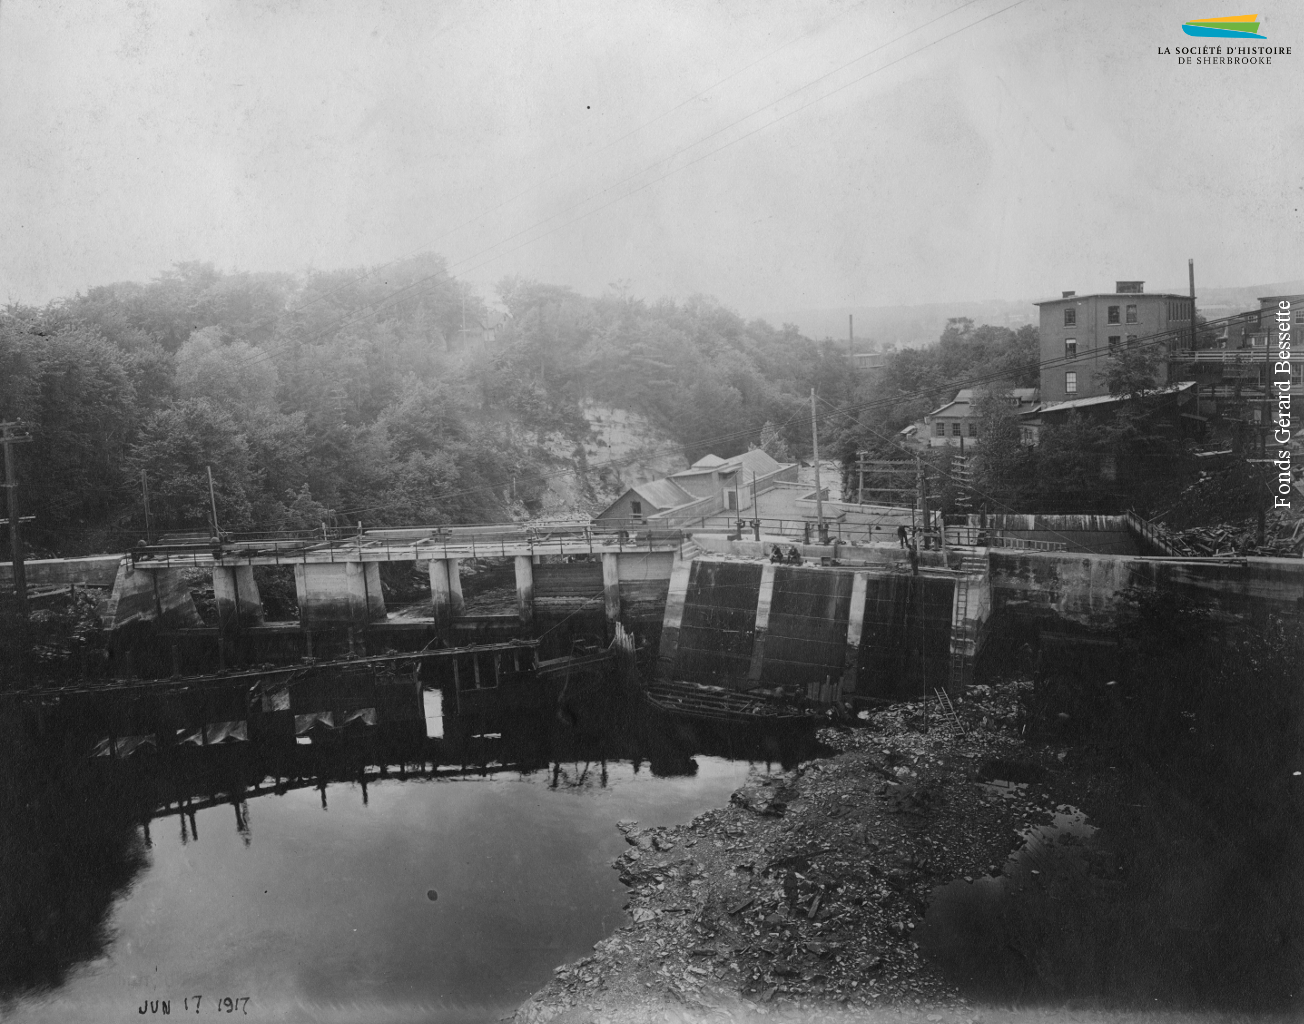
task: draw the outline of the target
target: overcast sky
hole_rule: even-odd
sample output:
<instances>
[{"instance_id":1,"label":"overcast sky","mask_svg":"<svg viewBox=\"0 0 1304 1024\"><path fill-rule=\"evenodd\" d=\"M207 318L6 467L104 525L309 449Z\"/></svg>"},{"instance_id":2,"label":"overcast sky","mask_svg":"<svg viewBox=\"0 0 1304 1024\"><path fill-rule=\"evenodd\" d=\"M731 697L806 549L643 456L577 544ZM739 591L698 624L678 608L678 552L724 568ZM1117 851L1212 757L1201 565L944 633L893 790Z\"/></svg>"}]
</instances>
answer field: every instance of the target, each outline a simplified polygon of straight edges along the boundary
<instances>
[{"instance_id":1,"label":"overcast sky","mask_svg":"<svg viewBox=\"0 0 1304 1024\"><path fill-rule=\"evenodd\" d=\"M202 260L228 270L291 270L379 264L415 252L438 251L487 297L499 277L514 272L594 294L621 280L640 298L710 293L747 315L792 308L1033 297L1101 289L1120 277L1183 286L1190 256L1204 285L1246 285L1304 276L1304 5L1279 2L1261 8L1261 45L1290 45L1296 52L1259 67L1180 66L1157 49L1201 42L1182 35L1181 22L1235 10L1115 0L817 0L417 0L413 2L163 2L0 0L0 299L37 303L110 281L151 279L177 261Z\"/></svg>"}]
</instances>

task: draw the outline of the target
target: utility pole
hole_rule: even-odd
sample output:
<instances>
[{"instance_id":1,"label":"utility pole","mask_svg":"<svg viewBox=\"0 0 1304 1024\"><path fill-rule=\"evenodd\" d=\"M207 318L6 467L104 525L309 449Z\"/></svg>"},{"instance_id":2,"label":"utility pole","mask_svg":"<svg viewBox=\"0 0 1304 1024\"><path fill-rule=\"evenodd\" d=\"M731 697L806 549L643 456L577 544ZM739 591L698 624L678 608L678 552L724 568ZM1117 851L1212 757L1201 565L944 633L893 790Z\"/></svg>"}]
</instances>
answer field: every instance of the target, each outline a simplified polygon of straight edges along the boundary
<instances>
[{"instance_id":1,"label":"utility pole","mask_svg":"<svg viewBox=\"0 0 1304 1024\"><path fill-rule=\"evenodd\" d=\"M1189 294L1190 300L1189 320L1190 324L1189 342L1192 355L1196 351L1197 343L1196 332L1195 291L1193 259L1188 259Z\"/></svg>"},{"instance_id":2,"label":"utility pole","mask_svg":"<svg viewBox=\"0 0 1304 1024\"><path fill-rule=\"evenodd\" d=\"M926 547L930 544L928 534L930 525L927 501L927 480L925 466L921 457L916 455L918 499L921 519L921 531Z\"/></svg>"},{"instance_id":3,"label":"utility pole","mask_svg":"<svg viewBox=\"0 0 1304 1024\"><path fill-rule=\"evenodd\" d=\"M818 531L820 543L827 543L827 530L824 519L821 486L821 478L818 443L816 416L816 393L813 387L810 392L812 432L813 457L815 472L815 483Z\"/></svg>"},{"instance_id":4,"label":"utility pole","mask_svg":"<svg viewBox=\"0 0 1304 1024\"><path fill-rule=\"evenodd\" d=\"M142 490L145 520L146 540L147 544L152 544L153 540L152 523L146 470L142 469L141 474Z\"/></svg>"},{"instance_id":5,"label":"utility pole","mask_svg":"<svg viewBox=\"0 0 1304 1024\"><path fill-rule=\"evenodd\" d=\"M31 435L20 421L0 423L0 443L4 447L5 481L13 579L17 611L22 624L27 622L27 605L26 584L21 537L21 519L19 511L16 456L12 445L33 441Z\"/></svg>"},{"instance_id":6,"label":"utility pole","mask_svg":"<svg viewBox=\"0 0 1304 1024\"><path fill-rule=\"evenodd\" d=\"M752 519L752 523L755 541L760 541L760 536L761 520L759 514L758 492L756 475L755 471L752 471L752 494L753 500Z\"/></svg>"},{"instance_id":7,"label":"utility pole","mask_svg":"<svg viewBox=\"0 0 1304 1024\"><path fill-rule=\"evenodd\" d=\"M210 465L206 467L211 508L214 538L220 543L221 537L218 520L213 479Z\"/></svg>"},{"instance_id":8,"label":"utility pole","mask_svg":"<svg viewBox=\"0 0 1304 1024\"><path fill-rule=\"evenodd\" d=\"M31 435L20 421L0 423L0 442L4 449L5 475L8 521L11 549L11 568L13 578L17 632L15 665L17 678L20 682L24 675L23 666L26 656L28 610L23 548L21 538L21 518L19 512L15 444L32 442Z\"/></svg>"}]
</instances>

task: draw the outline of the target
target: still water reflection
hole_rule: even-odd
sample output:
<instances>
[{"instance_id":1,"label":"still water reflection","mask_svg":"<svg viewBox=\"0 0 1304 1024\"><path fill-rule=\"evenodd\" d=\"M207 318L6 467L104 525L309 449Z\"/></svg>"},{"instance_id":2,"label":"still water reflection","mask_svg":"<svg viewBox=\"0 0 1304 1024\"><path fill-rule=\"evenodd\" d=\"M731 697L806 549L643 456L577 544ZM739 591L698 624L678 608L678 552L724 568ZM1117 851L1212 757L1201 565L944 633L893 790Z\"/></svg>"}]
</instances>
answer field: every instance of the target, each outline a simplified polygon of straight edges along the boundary
<instances>
[{"instance_id":1,"label":"still water reflection","mask_svg":"<svg viewBox=\"0 0 1304 1024\"><path fill-rule=\"evenodd\" d=\"M108 909L102 952L67 969L58 985L11 995L5 1018L24 1021L139 1019L138 1008L169 999L174 1014L200 994L207 1014L219 999L247 997L249 1018L493 1021L507 1014L548 979L554 966L582 955L624 921L624 891L609 863L625 846L613 823L631 817L646 825L676 823L723 803L759 764L684 748L681 742L669 774L636 757L589 758L571 749L530 769L489 764L478 773L400 779L394 772L323 773L320 783L224 802L189 813L158 816L135 827L144 865Z\"/></svg>"}]
</instances>

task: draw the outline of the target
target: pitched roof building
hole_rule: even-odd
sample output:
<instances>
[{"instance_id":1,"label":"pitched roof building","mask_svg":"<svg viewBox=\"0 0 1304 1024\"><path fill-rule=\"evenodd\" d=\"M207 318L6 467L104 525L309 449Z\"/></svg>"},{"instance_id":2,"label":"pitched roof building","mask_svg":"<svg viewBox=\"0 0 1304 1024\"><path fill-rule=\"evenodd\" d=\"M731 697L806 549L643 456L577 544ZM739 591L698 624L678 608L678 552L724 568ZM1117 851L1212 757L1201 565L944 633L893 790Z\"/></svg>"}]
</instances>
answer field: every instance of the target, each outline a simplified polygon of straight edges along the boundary
<instances>
[{"instance_id":1,"label":"pitched roof building","mask_svg":"<svg viewBox=\"0 0 1304 1024\"><path fill-rule=\"evenodd\" d=\"M718 512L738 509L740 496L749 495L754 483L758 491L782 481L797 481L797 464L781 464L762 450L756 449L727 459L712 455L704 456L687 469L669 477L634 486L594 518L601 520L629 520L637 522L653 517L666 518L680 512L694 516L707 516Z\"/></svg>"},{"instance_id":2,"label":"pitched roof building","mask_svg":"<svg viewBox=\"0 0 1304 1024\"><path fill-rule=\"evenodd\" d=\"M960 389L953 400L931 411L916 423L908 435L917 447L961 446L965 443L974 443L979 439L981 432L977 405L982 393L981 389ZM1024 412L1037 406L1039 399L1038 388L1014 388L1003 397L1015 412Z\"/></svg>"}]
</instances>

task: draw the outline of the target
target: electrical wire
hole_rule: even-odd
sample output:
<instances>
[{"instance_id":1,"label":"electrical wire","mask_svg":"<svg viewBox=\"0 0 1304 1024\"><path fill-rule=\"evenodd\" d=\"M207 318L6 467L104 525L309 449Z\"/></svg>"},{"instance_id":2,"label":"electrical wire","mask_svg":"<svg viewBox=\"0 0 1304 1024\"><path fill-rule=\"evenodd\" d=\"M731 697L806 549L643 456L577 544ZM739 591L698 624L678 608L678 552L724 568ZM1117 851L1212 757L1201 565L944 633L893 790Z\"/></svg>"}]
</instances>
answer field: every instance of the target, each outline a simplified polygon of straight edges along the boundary
<instances>
[{"instance_id":1,"label":"electrical wire","mask_svg":"<svg viewBox=\"0 0 1304 1024\"><path fill-rule=\"evenodd\" d=\"M392 259L353 278L335 288L309 299L293 309L283 311L246 326L246 330L258 330L268 327L274 327L288 317L294 316L331 297L356 287L362 282L406 260L433 254L433 246L509 205L527 194L560 177L566 170L609 150L675 113L742 74L763 63L789 47L811 36L822 32L855 10L865 5L870 0L860 0L826 22L780 45L733 72L721 78L674 106L601 146L571 158L563 168L535 182L501 202L435 237L426 247ZM947 14L954 13L977 0L969 1ZM672 159L685 150L679 150L666 159ZM686 148L701 144L699 139Z\"/></svg>"},{"instance_id":2,"label":"electrical wire","mask_svg":"<svg viewBox=\"0 0 1304 1024\"><path fill-rule=\"evenodd\" d=\"M862 54L854 59L686 146L551 216L497 241L476 253L448 265L438 273L421 277L369 306L360 316L341 318L306 339L311 342L361 323L398 297L439 278L450 271L491 252L497 247L531 232L634 180L711 139L739 125L772 106L791 98L831 76L979 1L967 0L963 4ZM805 103L595 208L568 220L512 248L462 270L463 274L472 272L621 202L798 113L909 58L1022 4L1025 0L1017 1L958 28ZM250 364L271 357L268 355L249 360Z\"/></svg>"},{"instance_id":3,"label":"electrical wire","mask_svg":"<svg viewBox=\"0 0 1304 1024\"><path fill-rule=\"evenodd\" d=\"M512 248L462 270L463 274L470 273L609 208L723 151L835 94L979 24L1022 4L1024 0L1016 2L926 44L757 127L665 173ZM653 168L669 162L682 153L750 119L763 107L668 157L556 214L499 241L477 253L448 265L451 270L489 253L498 246L526 234L556 218L574 210L622 185L632 181ZM346 329L361 322L391 300L438 275L431 275L410 284L377 303L362 316L343 324L339 329ZM830 73L834 74L954 12L947 13L872 50ZM766 106L782 102L829 76L824 75ZM958 11L978 0L967 0Z\"/></svg>"}]
</instances>

